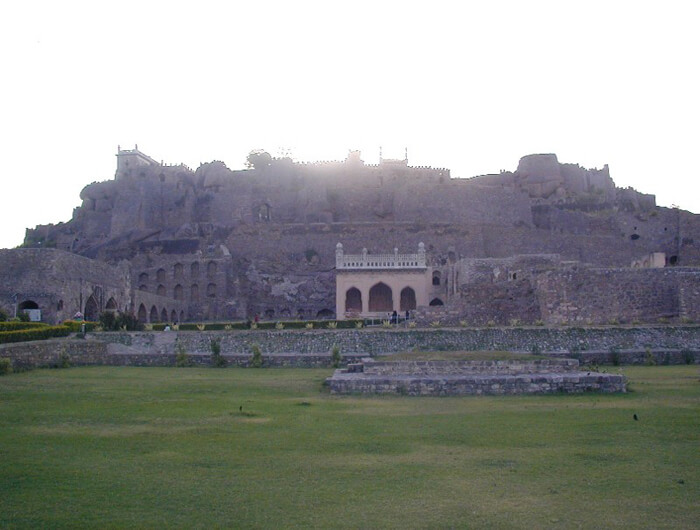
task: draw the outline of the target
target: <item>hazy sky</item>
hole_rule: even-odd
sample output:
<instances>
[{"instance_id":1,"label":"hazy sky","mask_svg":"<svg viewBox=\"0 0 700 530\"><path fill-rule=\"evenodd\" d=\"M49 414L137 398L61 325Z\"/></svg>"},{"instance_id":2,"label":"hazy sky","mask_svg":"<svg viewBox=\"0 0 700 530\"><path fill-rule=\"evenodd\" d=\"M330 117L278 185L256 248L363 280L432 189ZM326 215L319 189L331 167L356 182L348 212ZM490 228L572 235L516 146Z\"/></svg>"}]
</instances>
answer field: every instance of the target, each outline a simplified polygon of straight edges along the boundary
<instances>
[{"instance_id":1,"label":"hazy sky","mask_svg":"<svg viewBox=\"0 0 700 530\"><path fill-rule=\"evenodd\" d=\"M263 147L274 155L288 149L298 161L344 159L349 149L362 149L365 162L377 163L379 145L387 157L400 158L408 146L410 164L451 168L453 176L466 177L515 168L521 155L554 152L561 161L601 168L606 162L617 185L656 194L658 204L700 212L699 160L700 88L698 15L692 1L437 1L176 1L22 1L5 2L0 9L0 166L2 173L0 248L21 244L25 227L69 220L84 185L114 177L117 147L138 148L157 160L197 167L201 161L222 160L232 169L243 167L248 151Z\"/></svg>"}]
</instances>

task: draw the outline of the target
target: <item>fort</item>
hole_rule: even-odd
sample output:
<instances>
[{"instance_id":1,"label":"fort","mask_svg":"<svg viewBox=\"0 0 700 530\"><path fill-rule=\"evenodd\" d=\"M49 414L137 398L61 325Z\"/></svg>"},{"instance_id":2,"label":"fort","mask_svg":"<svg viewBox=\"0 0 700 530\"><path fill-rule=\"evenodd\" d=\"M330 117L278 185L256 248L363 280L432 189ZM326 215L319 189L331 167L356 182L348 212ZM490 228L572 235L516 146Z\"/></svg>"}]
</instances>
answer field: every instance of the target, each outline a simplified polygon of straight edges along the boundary
<instances>
[{"instance_id":1,"label":"fort","mask_svg":"<svg viewBox=\"0 0 700 530\"><path fill-rule=\"evenodd\" d=\"M656 205L654 196L615 187L608 167L589 169L559 161L553 153L524 156L515 170L465 179L452 178L448 169L410 166L407 160L380 159L378 164L364 164L360 153L352 150L342 162L299 163L262 152L250 153L248 170L230 170L221 162L204 163L194 171L184 165L164 165L137 149L118 149L115 178L86 186L80 194L82 202L69 221L28 229L23 248L0 251L0 307L9 314L34 308L46 322L62 321L80 312L93 319L106 310L131 311L143 322L235 320L257 316L273 320L345 317L409 311L416 322L471 325L580 323L587 324L700 321L700 220L697 214Z\"/></svg>"}]
</instances>

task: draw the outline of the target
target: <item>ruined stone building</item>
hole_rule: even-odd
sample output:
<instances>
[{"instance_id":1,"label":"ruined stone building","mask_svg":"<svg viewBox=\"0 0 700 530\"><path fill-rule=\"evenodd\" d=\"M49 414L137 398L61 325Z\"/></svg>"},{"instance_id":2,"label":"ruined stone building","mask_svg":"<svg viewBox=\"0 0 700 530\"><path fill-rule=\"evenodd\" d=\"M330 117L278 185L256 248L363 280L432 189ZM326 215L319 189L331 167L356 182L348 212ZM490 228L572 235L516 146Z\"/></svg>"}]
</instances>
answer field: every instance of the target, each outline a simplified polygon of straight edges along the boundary
<instances>
[{"instance_id":1,"label":"ruined stone building","mask_svg":"<svg viewBox=\"0 0 700 530\"><path fill-rule=\"evenodd\" d=\"M382 286L379 305L370 304L370 291L380 283L391 290L391 305L398 310L409 307L419 316L446 321L494 322L575 321L598 322L698 318L698 274L700 263L700 219L690 212L656 206L654 196L616 187L606 167L596 170L559 162L554 154L523 156L516 170L466 179L452 178L448 169L410 166L407 160L381 160L377 165L364 164L358 152L351 152L345 161L304 163L262 154L248 170L230 170L221 162L204 163L194 171L183 165L163 165L136 149L118 150L116 177L86 186L80 194L82 201L70 221L28 229L24 248L0 252L0 306L10 313L37 305L47 321L66 319L78 310L90 315L114 308L131 310L145 321L242 319L257 314L269 319L343 317L376 307L388 308L389 292ZM338 242L346 256L393 256L422 252L424 261L418 269L394 264L386 270L337 267Z\"/></svg>"}]
</instances>

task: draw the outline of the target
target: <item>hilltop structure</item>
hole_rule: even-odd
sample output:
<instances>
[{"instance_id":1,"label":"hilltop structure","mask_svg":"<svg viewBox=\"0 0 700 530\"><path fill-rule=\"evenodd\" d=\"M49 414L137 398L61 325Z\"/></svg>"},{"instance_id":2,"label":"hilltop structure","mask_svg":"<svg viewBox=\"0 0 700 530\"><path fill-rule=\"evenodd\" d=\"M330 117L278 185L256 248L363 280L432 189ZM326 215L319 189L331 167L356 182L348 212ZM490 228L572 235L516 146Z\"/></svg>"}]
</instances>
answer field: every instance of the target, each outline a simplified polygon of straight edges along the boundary
<instances>
[{"instance_id":1,"label":"hilltop structure","mask_svg":"<svg viewBox=\"0 0 700 530\"><path fill-rule=\"evenodd\" d=\"M241 319L257 314L267 319L341 317L366 310L376 284L390 285L392 309L413 311L418 318L482 323L587 321L594 322L699 318L700 223L697 214L656 206L654 196L616 187L607 166L596 170L559 162L554 154L523 156L516 170L466 179L452 178L448 169L409 166L408 160L381 159L377 165L363 163L359 152L350 152L344 162L300 163L259 153L250 157L251 169L230 171L222 162L205 163L194 171L183 165L163 165L136 148L118 151L115 179L86 185L71 221L28 229L24 249L0 252L3 276L0 306L11 313L26 304L40 308L48 321L69 319L76 311L100 313L112 298L117 308L128 308L145 321ZM339 242L346 256L394 255L419 248L424 260L418 270L395 265L384 271L338 266L336 249ZM16 265L31 248L35 265ZM362 277L363 285L344 282L353 275ZM389 296L385 291L378 307L385 308ZM405 285L395 278L399 272L406 277ZM49 275L44 263L56 264Z\"/></svg>"}]
</instances>

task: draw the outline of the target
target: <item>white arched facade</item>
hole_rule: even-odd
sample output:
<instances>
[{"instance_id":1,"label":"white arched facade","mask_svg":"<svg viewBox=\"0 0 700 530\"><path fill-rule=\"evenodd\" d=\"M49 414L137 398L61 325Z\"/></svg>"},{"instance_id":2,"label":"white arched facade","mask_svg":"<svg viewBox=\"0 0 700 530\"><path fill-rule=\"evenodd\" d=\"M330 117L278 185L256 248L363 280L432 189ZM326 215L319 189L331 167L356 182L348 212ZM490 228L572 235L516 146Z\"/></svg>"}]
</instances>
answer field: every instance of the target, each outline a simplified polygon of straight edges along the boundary
<instances>
[{"instance_id":1,"label":"white arched facade","mask_svg":"<svg viewBox=\"0 0 700 530\"><path fill-rule=\"evenodd\" d=\"M398 254L398 250L394 248L394 254L378 255L370 255L363 248L363 253L358 255L347 255L343 253L342 245L338 244L336 251L336 315L338 319L357 318L386 318L387 314L395 311L402 314L407 310L411 310L418 306L428 305L430 285L429 269L426 265L424 246L420 245L418 254Z\"/></svg>"}]
</instances>

